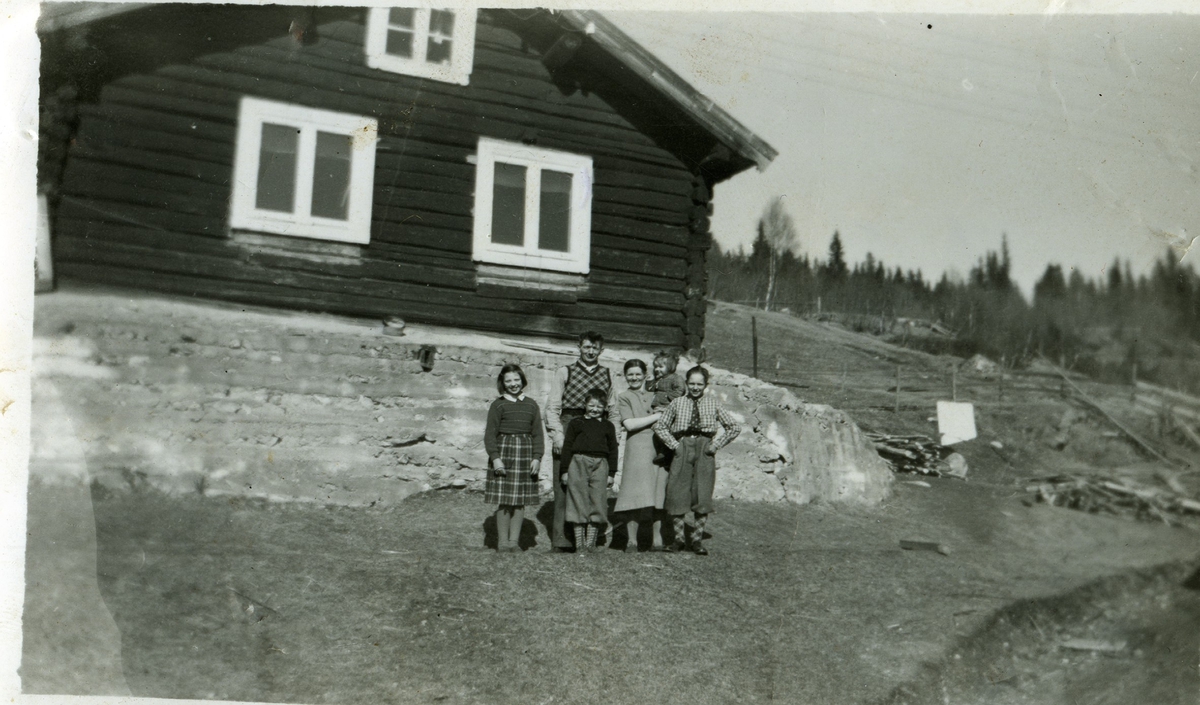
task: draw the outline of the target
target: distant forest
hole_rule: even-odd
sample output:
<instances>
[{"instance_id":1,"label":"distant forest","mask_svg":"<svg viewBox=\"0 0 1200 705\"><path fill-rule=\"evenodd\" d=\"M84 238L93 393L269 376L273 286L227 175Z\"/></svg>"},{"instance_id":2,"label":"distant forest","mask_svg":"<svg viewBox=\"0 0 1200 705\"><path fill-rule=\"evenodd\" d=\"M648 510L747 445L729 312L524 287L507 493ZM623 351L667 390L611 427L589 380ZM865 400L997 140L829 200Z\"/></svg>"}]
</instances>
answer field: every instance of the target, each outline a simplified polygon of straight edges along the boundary
<instances>
[{"instance_id":1,"label":"distant forest","mask_svg":"<svg viewBox=\"0 0 1200 705\"><path fill-rule=\"evenodd\" d=\"M988 251L960 282L944 274L936 282L925 279L920 271L891 268L868 253L865 260L852 266L846 262L840 235L835 231L824 259L794 255L795 227L775 201L763 215L751 251L724 252L715 243L708 259L710 298L843 323L854 330L879 334L906 346L964 357L981 354L1009 368L1023 368L1039 356L1100 379L1129 382L1134 378L1200 393L1200 278L1190 266L1181 266L1168 250L1147 275L1133 277L1129 262L1114 261L1101 280L1086 278L1076 269L1050 263L1036 284L1032 303L1026 300L1011 279L1011 260L1007 239L1002 237L999 251Z\"/></svg>"}]
</instances>

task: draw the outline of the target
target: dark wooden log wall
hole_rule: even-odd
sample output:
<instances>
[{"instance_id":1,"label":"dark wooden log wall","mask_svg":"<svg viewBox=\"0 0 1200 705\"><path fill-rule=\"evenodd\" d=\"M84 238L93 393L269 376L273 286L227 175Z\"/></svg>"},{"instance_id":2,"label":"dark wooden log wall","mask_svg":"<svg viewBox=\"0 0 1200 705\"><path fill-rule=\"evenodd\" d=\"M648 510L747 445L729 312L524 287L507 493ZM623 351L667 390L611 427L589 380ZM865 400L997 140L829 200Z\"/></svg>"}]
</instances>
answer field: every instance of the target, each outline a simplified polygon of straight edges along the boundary
<instances>
[{"instance_id":1,"label":"dark wooden log wall","mask_svg":"<svg viewBox=\"0 0 1200 705\"><path fill-rule=\"evenodd\" d=\"M396 75L364 66L362 21L337 21L320 26L318 42L302 47L287 37L121 78L104 87L98 104L81 106L80 126L63 178L63 197L55 222L57 267L63 276L250 303L374 317L397 315L409 320L507 332L533 332L565 337L591 327L619 342L694 348L703 337L705 253L708 247L709 186L593 94L563 95L540 60L515 33L491 24L481 11L470 85L466 87ZM242 94L379 117L381 138L377 148L371 243L344 257L345 245L329 245L344 256L308 257L314 244L281 237L279 247L250 247L230 239L227 224L238 102ZM471 256L474 165L468 162L480 135L591 155L595 170L591 271L582 290L542 301L477 287Z\"/></svg>"}]
</instances>

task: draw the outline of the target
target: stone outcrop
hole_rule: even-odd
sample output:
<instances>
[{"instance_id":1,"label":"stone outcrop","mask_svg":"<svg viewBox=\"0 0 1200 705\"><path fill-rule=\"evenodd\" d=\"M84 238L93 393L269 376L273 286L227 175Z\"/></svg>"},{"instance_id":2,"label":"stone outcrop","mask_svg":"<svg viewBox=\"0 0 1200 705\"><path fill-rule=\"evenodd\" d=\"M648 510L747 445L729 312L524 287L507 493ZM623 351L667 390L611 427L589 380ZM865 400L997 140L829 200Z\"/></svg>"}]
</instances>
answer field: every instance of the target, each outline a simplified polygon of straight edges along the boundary
<instances>
[{"instance_id":1,"label":"stone outcrop","mask_svg":"<svg viewBox=\"0 0 1200 705\"><path fill-rule=\"evenodd\" d=\"M814 501L841 501L876 503L889 495L892 481L891 472L849 416L829 406L804 403L787 390L741 375L718 371L713 378L713 385L731 410L746 418L742 435L724 453L718 476L717 495L750 500L786 500L802 504Z\"/></svg>"},{"instance_id":2,"label":"stone outcrop","mask_svg":"<svg viewBox=\"0 0 1200 705\"><path fill-rule=\"evenodd\" d=\"M418 491L481 486L486 462L481 435L487 407L496 394L494 378L500 366L513 361L524 366L536 399L547 389L553 369L571 360L571 345L541 340L515 340L439 328L409 326L404 337L383 335L382 325L336 317L244 310L238 307L141 296L131 299L111 293L62 291L37 298L35 375L63 390L56 404L68 406L92 480L113 489L152 487L174 493L220 494L355 505L395 502ZM888 494L892 475L847 415L828 407L805 404L784 389L716 369L712 386L744 424L743 435L719 454L718 496L755 501L878 501ZM53 424L52 411L34 387L34 425ZM605 362L616 371L628 356L651 357L651 351L606 350ZM39 477L38 452L37 447L31 475Z\"/></svg>"}]
</instances>

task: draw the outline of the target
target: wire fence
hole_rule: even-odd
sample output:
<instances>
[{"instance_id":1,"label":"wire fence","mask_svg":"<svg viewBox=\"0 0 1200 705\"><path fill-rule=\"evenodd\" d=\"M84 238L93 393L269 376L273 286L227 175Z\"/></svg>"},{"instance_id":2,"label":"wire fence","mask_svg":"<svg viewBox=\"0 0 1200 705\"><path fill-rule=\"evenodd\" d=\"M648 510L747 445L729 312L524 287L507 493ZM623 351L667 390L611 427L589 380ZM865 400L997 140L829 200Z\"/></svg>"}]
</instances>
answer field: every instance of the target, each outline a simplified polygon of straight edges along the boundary
<instances>
[{"instance_id":1,"label":"wire fence","mask_svg":"<svg viewBox=\"0 0 1200 705\"><path fill-rule=\"evenodd\" d=\"M1069 398L1071 394L1062 373L1084 382L1087 378L1077 373L1038 369L1018 369L984 360L977 366L960 358L933 357L908 349L895 350L881 341L813 340L809 350L804 343L781 339L778 333L758 325L757 316L751 316L749 358L731 366L733 370L791 389L805 400L832 404L849 411L890 409L896 411L931 408L939 401L967 401L986 406ZM775 351L760 358L760 349L771 346Z\"/></svg>"}]
</instances>

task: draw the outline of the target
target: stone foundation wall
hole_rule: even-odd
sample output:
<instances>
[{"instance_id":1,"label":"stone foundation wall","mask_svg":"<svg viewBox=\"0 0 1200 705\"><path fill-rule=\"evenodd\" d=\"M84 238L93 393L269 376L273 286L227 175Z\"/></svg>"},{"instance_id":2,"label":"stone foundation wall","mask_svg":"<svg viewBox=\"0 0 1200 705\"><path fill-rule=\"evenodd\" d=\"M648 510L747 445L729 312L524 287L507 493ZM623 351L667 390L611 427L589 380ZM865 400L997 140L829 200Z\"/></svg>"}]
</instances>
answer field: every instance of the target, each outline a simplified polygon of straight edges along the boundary
<instances>
[{"instance_id":1,"label":"stone foundation wall","mask_svg":"<svg viewBox=\"0 0 1200 705\"><path fill-rule=\"evenodd\" d=\"M390 337L372 323L325 316L269 312L159 298L71 290L40 296L36 304L33 477L38 481L69 480L54 458L63 428L69 428L83 448L86 478L116 491L147 486L173 493L219 494L356 505L396 502L411 494L441 488L482 487L486 458L481 441L486 411L495 394L495 375L504 363L521 363L530 379L530 391L539 401L555 368L572 360L570 346L541 340L520 340L428 327L410 327L404 337ZM878 502L890 492L891 474L850 418L833 408L802 403L789 392L743 376L714 370L713 387L745 427L741 436L718 455L718 497L760 501L831 501ZM607 350L603 361L615 371L631 355L649 361L654 351ZM424 371L418 358L426 345L437 349L432 369Z\"/></svg>"}]
</instances>

